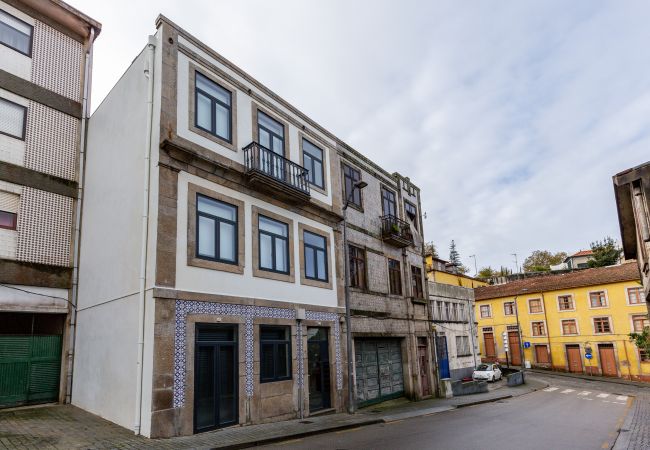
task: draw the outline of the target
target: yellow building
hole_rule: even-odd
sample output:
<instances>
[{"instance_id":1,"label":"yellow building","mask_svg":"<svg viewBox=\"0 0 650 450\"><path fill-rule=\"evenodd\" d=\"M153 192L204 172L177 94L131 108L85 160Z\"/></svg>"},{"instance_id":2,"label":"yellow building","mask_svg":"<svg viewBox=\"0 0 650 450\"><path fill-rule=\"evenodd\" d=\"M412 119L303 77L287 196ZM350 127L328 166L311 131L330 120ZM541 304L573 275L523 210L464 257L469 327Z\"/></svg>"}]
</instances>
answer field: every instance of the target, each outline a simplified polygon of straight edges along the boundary
<instances>
[{"instance_id":1,"label":"yellow building","mask_svg":"<svg viewBox=\"0 0 650 450\"><path fill-rule=\"evenodd\" d=\"M478 279L459 273L455 273L455 268L447 261L437 258L432 257L429 253L426 257L426 267L428 280L433 282L469 288L474 288L488 285L488 283Z\"/></svg>"},{"instance_id":2,"label":"yellow building","mask_svg":"<svg viewBox=\"0 0 650 450\"><path fill-rule=\"evenodd\" d=\"M508 342L508 363L521 366L521 351L525 365L562 371L650 381L650 356L641 353L628 337L628 333L643 330L649 323L636 261L632 261L621 265L582 270L564 274L534 277L499 285L475 288L475 304L481 356L484 361L498 360L506 364L505 340ZM521 342L519 338L518 324L521 328Z\"/></svg>"}]
</instances>

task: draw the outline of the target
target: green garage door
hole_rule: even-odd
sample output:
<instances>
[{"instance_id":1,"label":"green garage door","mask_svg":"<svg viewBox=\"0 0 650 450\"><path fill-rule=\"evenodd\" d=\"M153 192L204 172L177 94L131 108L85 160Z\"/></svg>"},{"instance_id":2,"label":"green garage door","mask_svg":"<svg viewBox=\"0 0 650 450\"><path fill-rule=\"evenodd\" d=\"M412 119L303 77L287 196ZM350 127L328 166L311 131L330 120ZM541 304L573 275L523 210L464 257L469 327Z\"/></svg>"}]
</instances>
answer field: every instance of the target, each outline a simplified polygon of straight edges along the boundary
<instances>
[{"instance_id":1,"label":"green garage door","mask_svg":"<svg viewBox=\"0 0 650 450\"><path fill-rule=\"evenodd\" d=\"M402 368L401 343L399 339L355 339L355 359L357 398L358 406L364 406L404 395L404 384Z\"/></svg>"},{"instance_id":2,"label":"green garage door","mask_svg":"<svg viewBox=\"0 0 650 450\"><path fill-rule=\"evenodd\" d=\"M62 342L62 335L0 335L0 407L16 406L22 404L54 401L58 400Z\"/></svg>"}]
</instances>

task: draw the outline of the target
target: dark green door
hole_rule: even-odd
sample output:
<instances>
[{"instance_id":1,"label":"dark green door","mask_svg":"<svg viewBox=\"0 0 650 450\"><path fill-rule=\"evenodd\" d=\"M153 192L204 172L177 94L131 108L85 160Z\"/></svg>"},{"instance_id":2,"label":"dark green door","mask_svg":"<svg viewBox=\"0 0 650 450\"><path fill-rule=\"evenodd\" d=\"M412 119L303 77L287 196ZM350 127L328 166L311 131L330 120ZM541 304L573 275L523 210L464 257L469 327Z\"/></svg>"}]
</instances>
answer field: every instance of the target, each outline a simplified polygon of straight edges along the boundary
<instances>
[{"instance_id":1,"label":"dark green door","mask_svg":"<svg viewBox=\"0 0 650 450\"><path fill-rule=\"evenodd\" d=\"M0 407L16 406L22 404L54 401L58 400L62 342L62 335L0 335Z\"/></svg>"}]
</instances>

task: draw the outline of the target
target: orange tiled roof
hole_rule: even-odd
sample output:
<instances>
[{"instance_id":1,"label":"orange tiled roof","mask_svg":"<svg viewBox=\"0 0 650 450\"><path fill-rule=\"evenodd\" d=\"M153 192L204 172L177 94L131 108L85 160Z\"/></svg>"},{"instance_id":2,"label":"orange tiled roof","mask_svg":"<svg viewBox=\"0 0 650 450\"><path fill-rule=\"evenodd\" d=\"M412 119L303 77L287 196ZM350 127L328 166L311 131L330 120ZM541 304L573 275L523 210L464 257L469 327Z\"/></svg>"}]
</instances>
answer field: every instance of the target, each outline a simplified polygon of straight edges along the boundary
<instances>
[{"instance_id":1,"label":"orange tiled roof","mask_svg":"<svg viewBox=\"0 0 650 450\"><path fill-rule=\"evenodd\" d=\"M479 287L475 289L475 300L482 300L519 295L565 289L612 283L628 281L640 280L639 271L636 261L632 260L619 265L588 269L581 270L563 274L549 275L534 277L499 285Z\"/></svg>"},{"instance_id":2,"label":"orange tiled roof","mask_svg":"<svg viewBox=\"0 0 650 450\"><path fill-rule=\"evenodd\" d=\"M573 257L585 256L589 256L593 255L593 251L591 250L581 250L570 256Z\"/></svg>"}]
</instances>

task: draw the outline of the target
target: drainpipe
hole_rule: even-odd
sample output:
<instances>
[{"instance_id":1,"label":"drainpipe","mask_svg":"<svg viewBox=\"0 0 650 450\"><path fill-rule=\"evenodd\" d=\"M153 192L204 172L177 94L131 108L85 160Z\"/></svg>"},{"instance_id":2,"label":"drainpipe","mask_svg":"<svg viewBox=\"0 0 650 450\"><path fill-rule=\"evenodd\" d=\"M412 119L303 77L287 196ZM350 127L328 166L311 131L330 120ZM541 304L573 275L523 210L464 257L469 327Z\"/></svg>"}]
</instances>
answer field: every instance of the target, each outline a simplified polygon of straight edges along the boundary
<instances>
[{"instance_id":1,"label":"drainpipe","mask_svg":"<svg viewBox=\"0 0 650 450\"><path fill-rule=\"evenodd\" d=\"M71 312L68 348L67 369L66 396L65 403L71 403L73 375L75 348L78 295L78 281L80 250L80 244L82 209L85 166L85 156L87 140L87 128L89 112L89 96L91 80L91 75L93 51L93 47L95 36L95 29L91 26L89 38L89 47L85 56L84 77L82 107L81 129L80 134L80 149L78 171L77 205L76 205L74 230L72 254L73 258L71 300Z\"/></svg>"},{"instance_id":2,"label":"drainpipe","mask_svg":"<svg viewBox=\"0 0 650 450\"><path fill-rule=\"evenodd\" d=\"M150 160L152 136L153 94L155 49L157 44L155 36L149 36L147 47L147 57L145 65L144 74L148 81L147 92L147 117L146 136L144 152L144 167L143 200L141 242L141 252L139 281L138 314L137 371L134 433L139 436L141 429L142 401L143 360L145 317L145 291L147 255L149 209Z\"/></svg>"}]
</instances>

